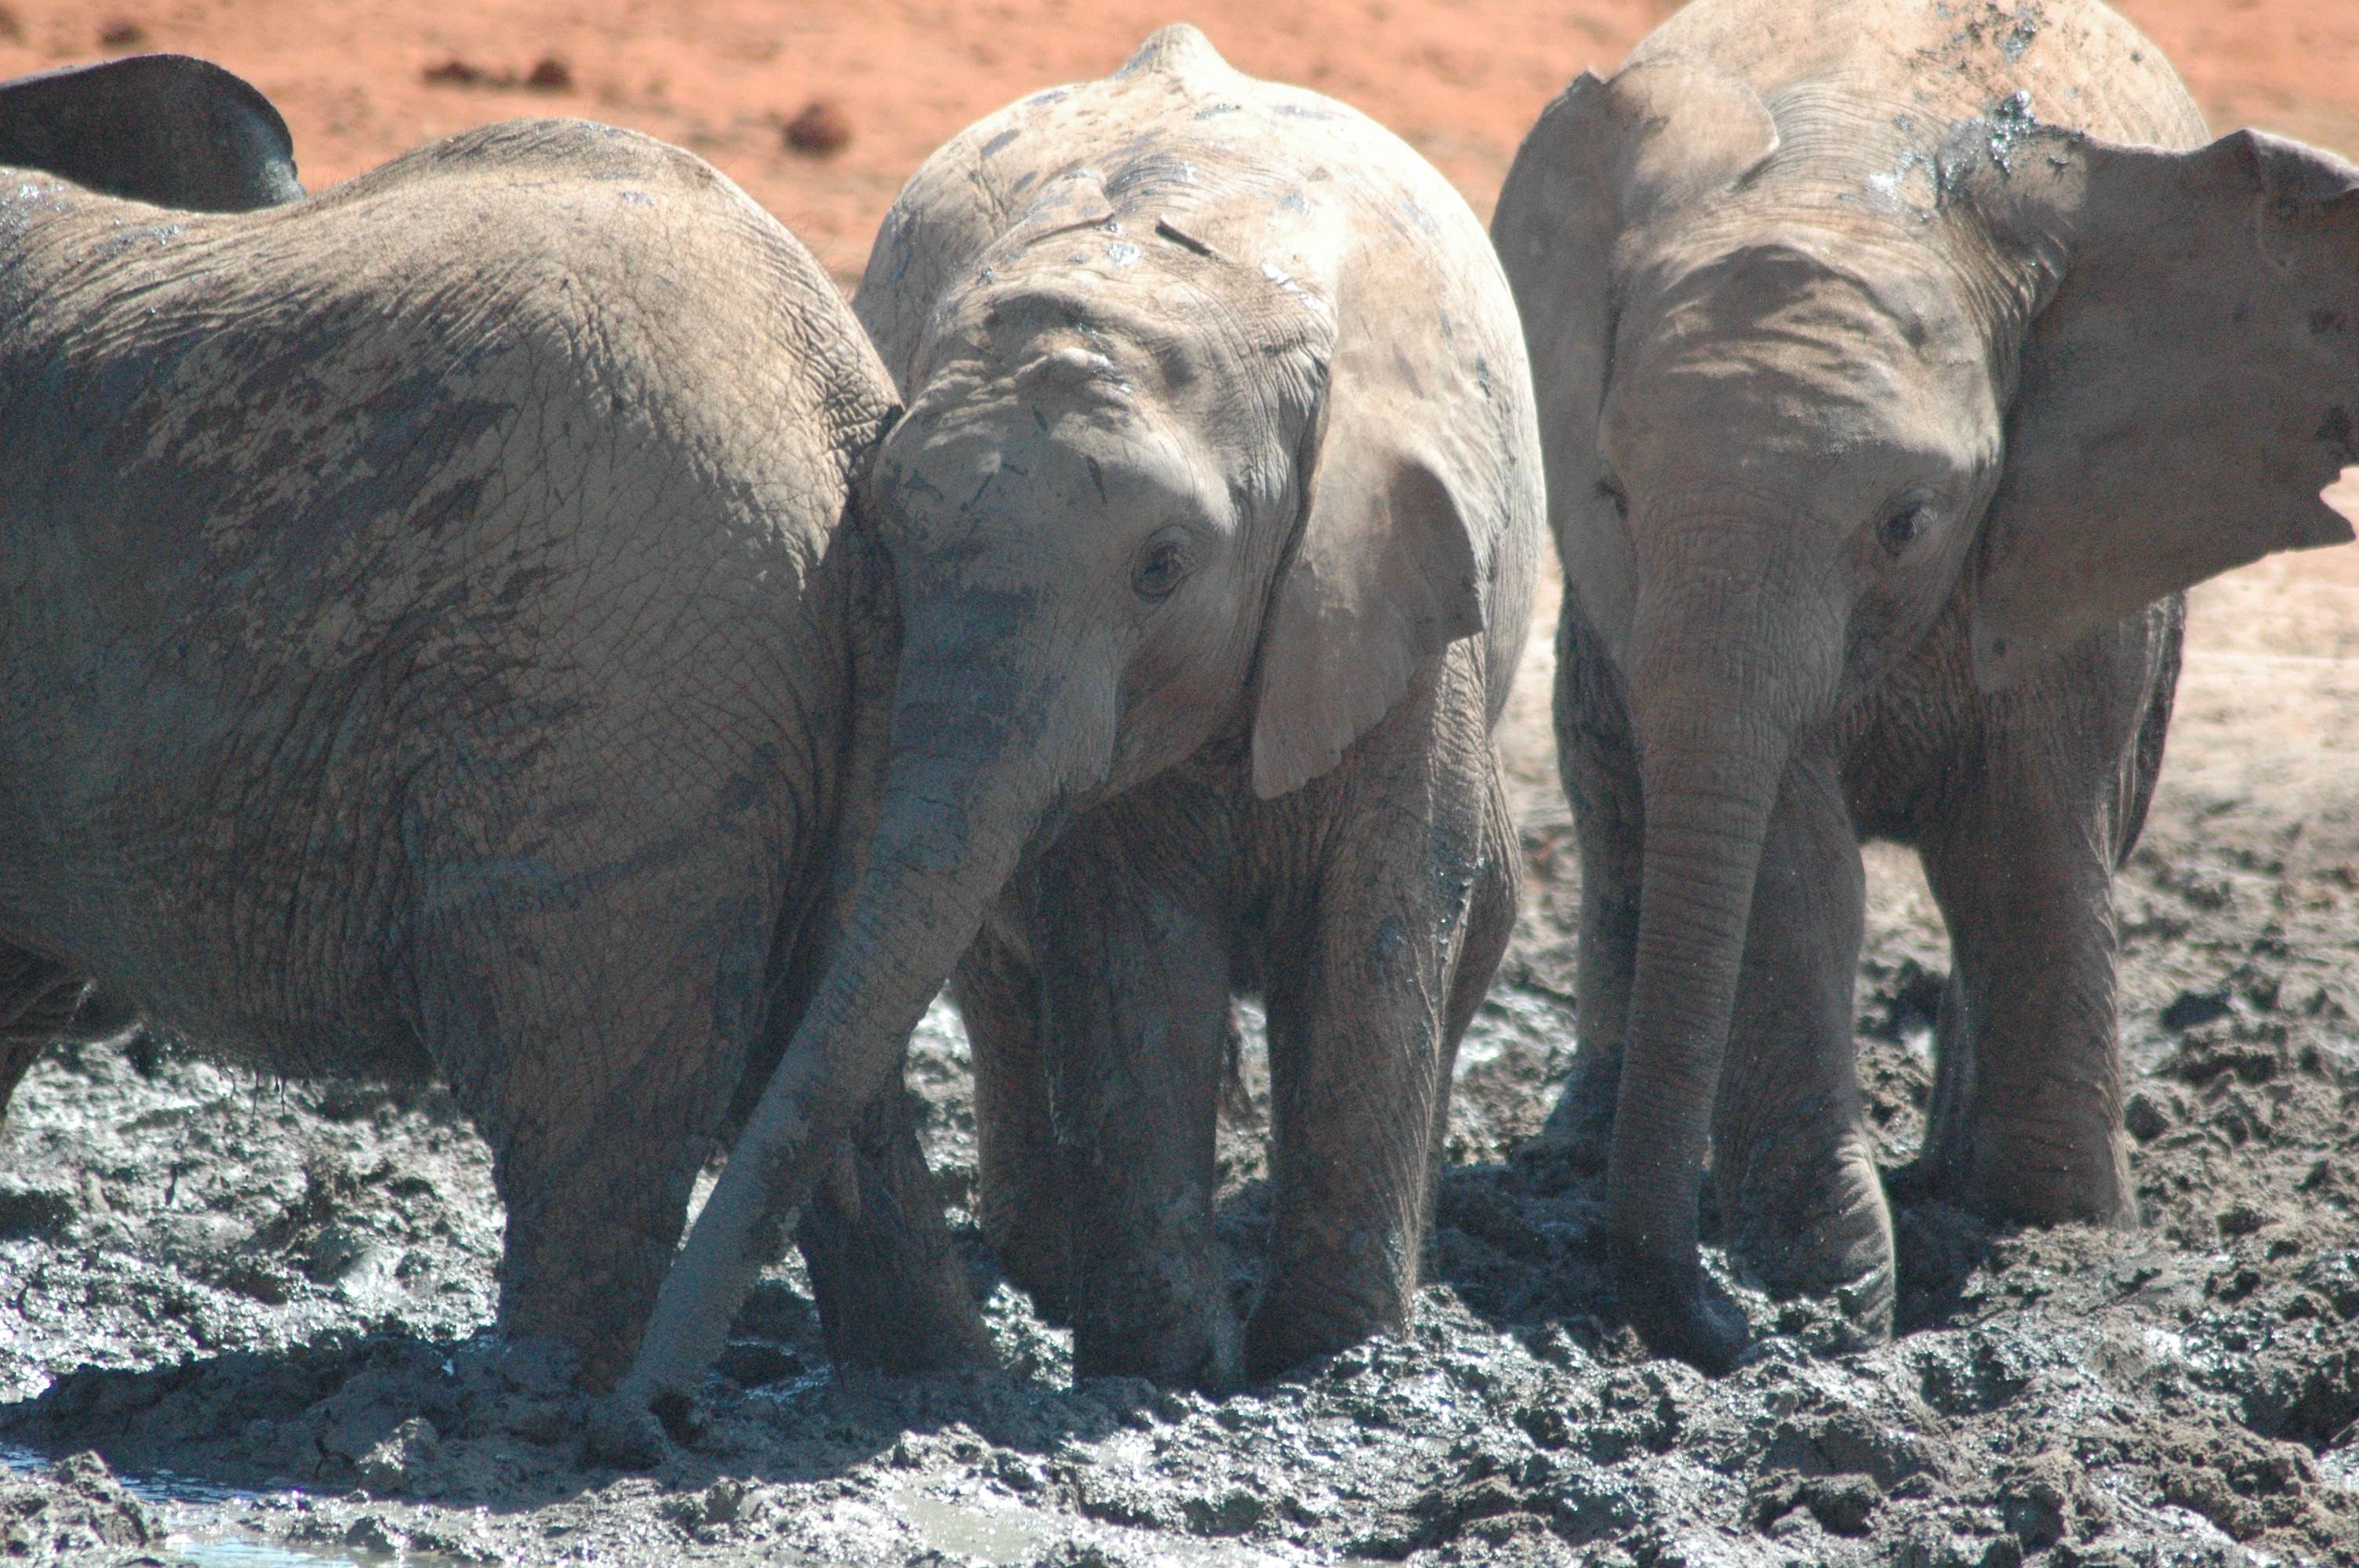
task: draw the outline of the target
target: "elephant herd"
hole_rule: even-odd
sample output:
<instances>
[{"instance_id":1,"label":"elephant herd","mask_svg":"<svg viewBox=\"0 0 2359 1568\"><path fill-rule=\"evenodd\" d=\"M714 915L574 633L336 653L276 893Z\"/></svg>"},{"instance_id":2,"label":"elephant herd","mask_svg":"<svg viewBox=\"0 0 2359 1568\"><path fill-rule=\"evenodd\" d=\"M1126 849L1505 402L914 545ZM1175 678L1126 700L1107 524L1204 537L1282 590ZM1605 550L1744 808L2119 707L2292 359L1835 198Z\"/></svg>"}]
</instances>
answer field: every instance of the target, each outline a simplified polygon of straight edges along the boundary
<instances>
[{"instance_id":1,"label":"elephant herd","mask_svg":"<svg viewBox=\"0 0 2359 1568\"><path fill-rule=\"evenodd\" d=\"M1864 838L1913 846L1952 935L1921 1175L1930 1192L1995 1218L2129 1224L2110 876L2135 841L2162 759L2188 585L2262 555L2353 536L2319 492L2359 457L2359 169L2277 137L2209 133L2162 55L2096 0L2069 0L2003 37L1936 0L1695 0L1603 80L1585 73L1544 113L1514 161L1490 233L1413 150L1349 107L1235 72L1192 27L1166 27L1111 78L1032 95L959 135L901 190L849 306L794 238L700 159L630 132L544 120L471 131L306 199L284 123L253 89L201 61L157 55L0 84L0 1104L49 1041L146 1028L266 1072L443 1080L488 1140L506 1217L501 1323L572 1346L585 1384L639 1411L692 1396L757 1271L799 1240L837 1357L909 1370L988 1354L897 1076L910 1030L946 985L973 1041L982 1229L1008 1276L1074 1331L1074 1370L1227 1390L1402 1323L1416 1292L1457 1044L1508 941L1520 874L1494 745L1551 533L1564 575L1554 721L1582 860L1577 1070L1541 1137L1605 1182L1620 1307L1654 1349L1723 1368L1744 1331L1700 1285L1696 1214L1709 1169L1732 1250L1772 1290L1832 1297L1868 1337L1891 1332L1895 1245L1853 1063ZM1213 1246L1214 1135L1241 992L1266 1007L1273 1108L1267 1284L1241 1308ZM723 1140L728 1164L682 1246L691 1184Z\"/></svg>"}]
</instances>

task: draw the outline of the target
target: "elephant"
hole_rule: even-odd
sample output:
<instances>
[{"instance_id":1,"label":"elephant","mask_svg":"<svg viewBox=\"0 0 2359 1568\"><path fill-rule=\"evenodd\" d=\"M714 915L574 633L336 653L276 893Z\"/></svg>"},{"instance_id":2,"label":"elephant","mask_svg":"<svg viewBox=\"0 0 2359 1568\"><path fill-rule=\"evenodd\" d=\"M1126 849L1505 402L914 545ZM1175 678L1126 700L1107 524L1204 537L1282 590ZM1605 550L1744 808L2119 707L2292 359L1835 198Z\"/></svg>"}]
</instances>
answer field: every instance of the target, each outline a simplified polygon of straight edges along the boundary
<instances>
[{"instance_id":1,"label":"elephant","mask_svg":"<svg viewBox=\"0 0 2359 1568\"><path fill-rule=\"evenodd\" d=\"M274 105L255 87L211 62L187 56L154 53L0 81L0 166L37 168L103 194L188 210L233 213L301 199L289 130Z\"/></svg>"},{"instance_id":2,"label":"elephant","mask_svg":"<svg viewBox=\"0 0 2359 1568\"><path fill-rule=\"evenodd\" d=\"M1697 1208L1707 1155L1731 1248L1777 1292L1831 1295L1867 1340L1891 1331L1896 1273L1891 1217L1861 1118L1851 1009L1863 919L1863 838L1914 848L1950 930L1954 963L1937 1025L1935 1079L1914 1180L1929 1194L2005 1222L2135 1224L2124 1137L2111 874L2134 844L2158 769L2177 670L2184 587L2266 553L2352 538L2319 494L2359 452L2359 173L2326 154L2252 132L2215 141L2160 51L2095 0L2007 15L1917 0L1698 0L1644 40L1611 81L1585 74L1547 109L1515 158L1492 227L1527 330L1543 425L1551 522L1565 574L1554 721L1583 865L1577 979L1583 1061L1545 1133L1568 1158L1604 1162L1615 1294L1649 1346L1713 1369L1730 1364L1745 1332L1700 1286Z\"/></svg>"},{"instance_id":3,"label":"elephant","mask_svg":"<svg viewBox=\"0 0 2359 1568\"><path fill-rule=\"evenodd\" d=\"M1527 369L1504 276L1465 202L1403 143L1338 103L1238 74L1192 27L1160 30L1112 78L1038 93L970 127L919 168L887 214L853 305L909 402L875 463L875 516L904 619L891 753L876 835L845 939L669 1279L625 1391L657 1401L691 1388L757 1257L743 1238L800 1195L848 1108L891 1074L912 1026L949 976L973 1043L984 1227L1011 1275L1071 1313L1076 1377L1126 1374L1218 1391L1402 1323L1416 1286L1456 1042L1505 948L1519 870L1492 739L1529 622L1545 506ZM1214 1130L1234 992L1266 999L1274 1103L1269 1279L1242 1325L1211 1243Z\"/></svg>"},{"instance_id":4,"label":"elephant","mask_svg":"<svg viewBox=\"0 0 2359 1568\"><path fill-rule=\"evenodd\" d=\"M830 278L794 238L702 160L641 135L580 122L521 121L453 136L303 201L282 121L226 72L133 62L0 86L0 135L13 157L36 149L88 187L28 166L0 171L0 979L7 999L0 1105L47 1036L125 1024L273 1075L443 1080L488 1141L506 1222L497 1313L506 1330L569 1345L588 1388L607 1389L636 1346L705 1159L766 1081L828 956L865 854L885 762L898 619L860 499L868 457L898 407L888 378ZM984 1335L935 1205L901 1188L924 1173L905 1093L873 1101L803 1217L832 1350L891 1365L954 1363L984 1353ZM847 1319L847 1292L883 1314Z\"/></svg>"}]
</instances>

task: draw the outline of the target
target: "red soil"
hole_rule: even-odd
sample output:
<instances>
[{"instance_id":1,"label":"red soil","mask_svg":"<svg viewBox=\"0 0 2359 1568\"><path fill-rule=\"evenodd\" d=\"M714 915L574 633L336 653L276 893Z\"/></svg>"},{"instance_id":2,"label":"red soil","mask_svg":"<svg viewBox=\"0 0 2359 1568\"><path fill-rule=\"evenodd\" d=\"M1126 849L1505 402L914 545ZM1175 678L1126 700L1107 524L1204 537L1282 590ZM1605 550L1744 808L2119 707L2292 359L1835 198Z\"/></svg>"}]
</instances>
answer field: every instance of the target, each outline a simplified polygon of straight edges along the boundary
<instances>
[{"instance_id":1,"label":"red soil","mask_svg":"<svg viewBox=\"0 0 2359 1568\"><path fill-rule=\"evenodd\" d=\"M1520 136L1546 102L1584 66L1608 70L1671 5L1665 0L1206 0L1183 9L1152 0L879 0L822 5L788 0L488 0L454 8L441 0L129 0L97 11L85 0L0 0L0 77L143 49L201 54L248 78L277 103L292 126L300 170L311 189L353 177L431 138L492 121L528 114L576 114L642 129L704 155L790 225L839 276L856 276L881 214L902 181L931 149L966 124L1033 89L1107 73L1158 25L1191 19L1244 70L1303 82L1351 103L1394 128L1434 161L1485 215ZM2359 156L2359 5L2350 0L2125 0L2121 6L2169 53L2220 129L2256 124ZM845 143L823 157L792 148L784 129L820 101L841 111Z\"/></svg>"}]
</instances>

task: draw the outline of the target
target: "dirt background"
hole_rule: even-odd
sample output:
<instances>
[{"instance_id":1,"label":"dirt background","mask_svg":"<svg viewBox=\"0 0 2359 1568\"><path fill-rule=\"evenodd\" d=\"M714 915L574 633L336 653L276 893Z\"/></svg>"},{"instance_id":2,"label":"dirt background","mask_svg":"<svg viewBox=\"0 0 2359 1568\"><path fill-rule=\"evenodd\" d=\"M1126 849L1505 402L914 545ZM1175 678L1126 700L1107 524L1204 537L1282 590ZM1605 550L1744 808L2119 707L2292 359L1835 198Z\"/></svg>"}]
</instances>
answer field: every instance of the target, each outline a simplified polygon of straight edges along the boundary
<instances>
[{"instance_id":1,"label":"dirt background","mask_svg":"<svg viewBox=\"0 0 2359 1568\"><path fill-rule=\"evenodd\" d=\"M775 1271L742 1322L699 1431L636 1474L588 1450L565 1368L486 1334L500 1227L483 1147L440 1095L251 1080L198 1063L105 1048L52 1056L20 1089L0 1152L0 1553L28 1561L693 1561L1095 1565L1337 1561L2046 1564L2359 1562L2359 547L2264 563L2198 590L2166 773L2141 849L2118 883L2142 1229L1994 1233L1902 1190L1903 1336L1861 1352L1827 1314L1724 1281L1762 1341L1750 1363L1717 1385L1644 1356L1611 1319L1596 1248L1603 1192L1526 1147L1574 1051L1569 957L1578 880L1548 749L1546 612L1504 738L1529 859L1526 917L1501 983L1463 1051L1431 1286L1412 1329L1218 1405L1125 1382L1071 1385L1067 1344L967 1245L1006 1367L969 1377L898 1382L828 1368L794 1264ZM285 112L313 190L445 133L523 114L576 114L643 129L701 152L789 224L848 286L898 182L949 134L1023 92L1112 70L1169 12L1125 1L841 5L281 0L0 0L0 77L139 49L204 54L251 79ZM1185 12L1244 70L1303 81L1363 107L1428 154L1485 216L1522 129L1579 69L1608 70L1669 7L1653 0L1316 0L1280 7L1220 0ZM2218 128L2252 124L2359 155L2359 6L2349 0L2147 0L2123 6L2173 58ZM1897 1170L1919 1136L1930 1010L1947 958L1938 918L1907 856L1870 849L1871 927L1859 985L1861 1049L1887 1166ZM940 1010L914 1051L930 1154L954 1200L973 1180L962 1040ZM1258 1129L1224 1133L1228 1239L1249 1282L1262 1205ZM796 151L785 133L816 102L849 137L829 153Z\"/></svg>"}]
</instances>

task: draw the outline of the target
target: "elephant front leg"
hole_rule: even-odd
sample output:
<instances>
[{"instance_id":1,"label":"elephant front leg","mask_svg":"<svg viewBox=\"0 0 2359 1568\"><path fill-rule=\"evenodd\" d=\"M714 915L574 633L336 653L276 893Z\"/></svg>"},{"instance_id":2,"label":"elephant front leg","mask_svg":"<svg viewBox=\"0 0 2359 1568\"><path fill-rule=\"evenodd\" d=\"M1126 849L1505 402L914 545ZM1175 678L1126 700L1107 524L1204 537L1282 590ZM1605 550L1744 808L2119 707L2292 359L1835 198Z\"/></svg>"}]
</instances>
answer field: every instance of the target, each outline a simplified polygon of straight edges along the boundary
<instances>
[{"instance_id":1,"label":"elephant front leg","mask_svg":"<svg viewBox=\"0 0 2359 1568\"><path fill-rule=\"evenodd\" d=\"M942 1215L942 1206L918 1141L915 1097L897 1076L872 1100L839 1159L803 1206L796 1238L807 1263L831 1361L908 1375L986 1362L991 1348Z\"/></svg>"},{"instance_id":2,"label":"elephant front leg","mask_svg":"<svg viewBox=\"0 0 2359 1568\"><path fill-rule=\"evenodd\" d=\"M1241 1370L1240 1334L1212 1229L1217 1108L1224 1082L1231 982L1218 887L1221 862L1184 824L1124 801L1073 828L1041 867L1030 896L1049 1076L1069 1233L1075 1378L1129 1374L1218 1393L1235 1386Z\"/></svg>"},{"instance_id":3,"label":"elephant front leg","mask_svg":"<svg viewBox=\"0 0 2359 1568\"><path fill-rule=\"evenodd\" d=\"M1502 951L1500 923L1513 921L1516 867L1489 741L1478 730L1471 743L1388 760L1381 733L1358 768L1350 760L1309 807L1327 822L1328 852L1295 920L1282 924L1266 966L1275 1140L1272 1171L1277 1197L1266 1287L1247 1325L1247 1366L1259 1378L1406 1324L1416 1292L1458 1038Z\"/></svg>"},{"instance_id":4,"label":"elephant front leg","mask_svg":"<svg viewBox=\"0 0 2359 1568\"><path fill-rule=\"evenodd\" d=\"M1713 1173L1729 1243L1776 1293L1832 1296L1863 1332L1880 1340L1891 1331L1896 1280L1893 1231L1864 1118L1856 1075L1852 990L1864 929L1864 871L1835 766L1824 753L1804 753L1788 763L1767 828L1754 890L1738 994L1714 1106Z\"/></svg>"},{"instance_id":5,"label":"elephant front leg","mask_svg":"<svg viewBox=\"0 0 2359 1568\"><path fill-rule=\"evenodd\" d=\"M1981 786L1920 849L1928 880L1951 931L1954 970L1937 1030L1936 1081L1920 1163L1930 1190L1945 1200L1995 1217L2042 1223L2135 1221L2136 1206L2123 1130L2110 843L2100 809L2066 799L2047 766L2019 768L1995 755L1985 760Z\"/></svg>"}]
</instances>

